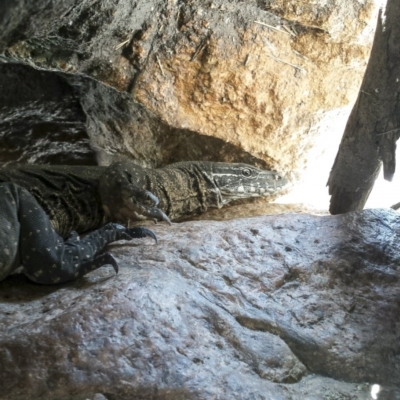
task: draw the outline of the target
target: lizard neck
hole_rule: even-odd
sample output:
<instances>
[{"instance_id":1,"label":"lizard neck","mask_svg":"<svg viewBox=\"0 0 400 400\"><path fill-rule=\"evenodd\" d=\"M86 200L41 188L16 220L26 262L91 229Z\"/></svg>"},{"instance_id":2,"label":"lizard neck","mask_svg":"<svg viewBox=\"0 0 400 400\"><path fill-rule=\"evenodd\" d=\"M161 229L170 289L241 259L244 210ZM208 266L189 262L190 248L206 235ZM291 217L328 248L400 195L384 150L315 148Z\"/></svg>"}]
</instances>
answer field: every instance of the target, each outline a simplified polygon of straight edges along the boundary
<instances>
[{"instance_id":1,"label":"lizard neck","mask_svg":"<svg viewBox=\"0 0 400 400\"><path fill-rule=\"evenodd\" d=\"M193 162L182 162L163 168L151 171L151 179L150 190L159 198L160 202L159 207L172 219L178 219L205 212L210 207L222 207L221 193L210 177L211 176L201 163Z\"/></svg>"}]
</instances>

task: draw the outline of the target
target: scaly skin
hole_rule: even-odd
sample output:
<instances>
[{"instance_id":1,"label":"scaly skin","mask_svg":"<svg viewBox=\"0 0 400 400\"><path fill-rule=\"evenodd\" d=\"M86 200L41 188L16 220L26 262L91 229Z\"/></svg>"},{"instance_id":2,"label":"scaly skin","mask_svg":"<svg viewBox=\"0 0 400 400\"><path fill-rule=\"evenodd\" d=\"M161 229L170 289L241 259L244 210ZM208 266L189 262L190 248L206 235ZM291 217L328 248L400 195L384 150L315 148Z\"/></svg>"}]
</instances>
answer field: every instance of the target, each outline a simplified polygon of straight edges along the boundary
<instances>
[{"instance_id":1,"label":"scaly skin","mask_svg":"<svg viewBox=\"0 0 400 400\"><path fill-rule=\"evenodd\" d=\"M110 221L105 218L98 189L99 180L106 167L88 166L63 166L22 164L0 168L0 182L12 182L28 190L35 198L48 216L56 232L64 238L68 237L71 231L76 231L80 233L99 228Z\"/></svg>"},{"instance_id":2,"label":"scaly skin","mask_svg":"<svg viewBox=\"0 0 400 400\"><path fill-rule=\"evenodd\" d=\"M220 207L235 199L269 195L282 189L288 181L276 172L260 170L247 164L203 162L182 162L158 169L146 169L132 162L115 162L108 167L92 166L16 165L0 169L0 182L12 182L25 188L33 195L49 217L52 225L57 233L66 239L72 230L80 233L99 228L109 222L120 222L127 225L131 221L149 218L166 221L184 218L204 212L209 207Z\"/></svg>"},{"instance_id":3,"label":"scaly skin","mask_svg":"<svg viewBox=\"0 0 400 400\"><path fill-rule=\"evenodd\" d=\"M21 265L29 279L39 283L50 284L66 282L77 278L106 264L111 264L118 273L118 265L110 253L100 254L107 244L117 240L147 237L156 238L153 232L145 228L126 228L110 221L121 221L125 223L146 218L160 219L170 223L162 208L173 220L206 211L207 207L219 207L233 200L275 193L286 185L287 181L276 172L264 171L245 164L237 164L202 162L191 162L179 163L157 170L145 169L131 162L117 162L108 167L52 166L27 165L0 169L0 237L3 248L0 252L0 281ZM77 233L95 229L84 238L80 239ZM60 235L69 239L64 240Z\"/></svg>"},{"instance_id":4,"label":"scaly skin","mask_svg":"<svg viewBox=\"0 0 400 400\"><path fill-rule=\"evenodd\" d=\"M120 225L113 223L108 224L80 239L76 232L72 232L69 239L64 241L54 230L47 215L32 195L25 189L13 183L0 183L0 242L2 246L0 253L0 280L5 278L21 265L26 276L31 280L38 283L47 284L64 283L78 278L106 264L112 265L118 274L118 265L110 253L99 254L107 244L119 240L128 240L150 236L156 240L154 233L146 228L126 228Z\"/></svg>"},{"instance_id":5,"label":"scaly skin","mask_svg":"<svg viewBox=\"0 0 400 400\"><path fill-rule=\"evenodd\" d=\"M288 181L277 172L262 170L246 164L236 163L196 162L184 162L176 163L160 169L146 169L130 162L116 162L107 168L100 179L99 190L105 212L110 219L116 221L139 220L145 218L154 218L158 220L157 207L164 211L170 219L175 220L187 217L204 212L210 207L215 207L219 208L231 201L244 198L266 196L276 193L287 185Z\"/></svg>"}]
</instances>

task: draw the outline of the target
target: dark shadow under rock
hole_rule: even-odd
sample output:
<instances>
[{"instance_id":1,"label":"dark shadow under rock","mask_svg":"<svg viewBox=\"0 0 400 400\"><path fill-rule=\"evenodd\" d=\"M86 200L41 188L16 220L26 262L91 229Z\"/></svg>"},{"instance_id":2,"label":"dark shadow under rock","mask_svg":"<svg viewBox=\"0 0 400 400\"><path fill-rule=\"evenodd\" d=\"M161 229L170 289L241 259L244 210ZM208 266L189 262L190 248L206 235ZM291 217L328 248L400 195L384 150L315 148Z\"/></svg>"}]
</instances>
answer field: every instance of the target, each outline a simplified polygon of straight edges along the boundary
<instances>
[{"instance_id":1,"label":"dark shadow under rock","mask_svg":"<svg viewBox=\"0 0 400 400\"><path fill-rule=\"evenodd\" d=\"M16 162L64 164L83 164L92 165L96 163L95 154L90 145L85 126L86 118L74 90L62 76L48 71L43 71L18 63L0 63L0 162Z\"/></svg>"}]
</instances>

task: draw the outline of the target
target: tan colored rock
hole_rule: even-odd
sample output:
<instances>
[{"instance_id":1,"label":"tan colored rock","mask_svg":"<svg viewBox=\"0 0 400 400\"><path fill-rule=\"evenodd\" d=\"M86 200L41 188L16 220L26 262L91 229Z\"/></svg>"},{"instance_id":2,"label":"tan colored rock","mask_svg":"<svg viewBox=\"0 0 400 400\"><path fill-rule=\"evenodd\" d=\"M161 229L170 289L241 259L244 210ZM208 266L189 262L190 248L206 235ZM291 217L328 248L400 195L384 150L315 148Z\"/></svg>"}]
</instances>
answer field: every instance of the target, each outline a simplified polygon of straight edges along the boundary
<instances>
[{"instance_id":1,"label":"tan colored rock","mask_svg":"<svg viewBox=\"0 0 400 400\"><path fill-rule=\"evenodd\" d=\"M281 171L302 171L313 142L321 132L309 129L324 118L324 113L347 105L355 99L366 64L371 37L363 35L375 25L373 2L331 2L325 7L306 1L278 2L266 2L266 9L279 15L285 19L279 19L268 12L262 11L253 3L215 1L195 9L182 10L183 20L175 36L173 49L168 49L168 44L148 60L133 89L134 98L158 115L171 126L220 138L267 162L269 166Z\"/></svg>"},{"instance_id":2,"label":"tan colored rock","mask_svg":"<svg viewBox=\"0 0 400 400\"><path fill-rule=\"evenodd\" d=\"M310 162L310 150L318 146L318 154L327 148L331 137L342 133L336 117L342 118L355 98L365 67L375 25L376 9L372 0L332 0L321 2L306 0L288 1L242 1L215 0L190 1L122 0L117 3L85 0L75 4L54 1L48 13L48 0L38 0L24 5L17 2L7 4L3 30L0 34L0 53L4 53L3 62L12 63L17 61L64 77L73 88L87 118L86 129L102 163L108 163L121 156L132 158L143 165L159 166L182 160L243 161L279 170L295 177L304 175L304 169ZM325 129L319 129L322 121Z\"/></svg>"}]
</instances>

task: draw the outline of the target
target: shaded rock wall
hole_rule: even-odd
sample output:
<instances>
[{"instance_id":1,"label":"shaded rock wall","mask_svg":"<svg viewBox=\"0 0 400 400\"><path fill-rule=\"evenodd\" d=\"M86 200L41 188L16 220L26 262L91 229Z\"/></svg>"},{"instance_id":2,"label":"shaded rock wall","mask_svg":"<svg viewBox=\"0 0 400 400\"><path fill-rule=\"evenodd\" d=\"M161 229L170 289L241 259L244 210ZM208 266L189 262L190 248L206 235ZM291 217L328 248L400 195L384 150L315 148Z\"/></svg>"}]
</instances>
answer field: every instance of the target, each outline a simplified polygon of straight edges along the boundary
<instances>
[{"instance_id":1,"label":"shaded rock wall","mask_svg":"<svg viewBox=\"0 0 400 400\"><path fill-rule=\"evenodd\" d=\"M21 275L11 276L0 284L0 363L1 399L105 399L185 399L370 399L371 384L381 385L380 400L392 400L400 397L400 330L399 243L400 217L394 211L370 210L338 216L283 215L222 222L202 221L154 227L160 239L158 246L151 242L121 243L110 248L122 267L117 277L111 269L103 268L70 285L44 287L30 283Z\"/></svg>"},{"instance_id":2,"label":"shaded rock wall","mask_svg":"<svg viewBox=\"0 0 400 400\"><path fill-rule=\"evenodd\" d=\"M90 145L86 130L86 117L80 106L78 97L71 86L61 76L38 70L26 65L4 63L0 62L0 157L0 162L9 162L13 161L35 163L54 163L95 164L96 160L94 152Z\"/></svg>"},{"instance_id":3,"label":"shaded rock wall","mask_svg":"<svg viewBox=\"0 0 400 400\"><path fill-rule=\"evenodd\" d=\"M40 68L50 74L67 73L72 86L85 77L91 80L89 94L85 89L77 95L86 119L86 131L101 163L107 163L116 157L127 156L145 165L163 165L174 161L194 159L245 160L282 171L300 173L307 164L307 155L320 131L312 129L329 111L347 106L355 97L368 55L375 12L373 0L351 1L328 1L320 5L307 1L196 1L122 0L117 2L105 0L63 1L38 0L22 2L17 0L1 5L3 29L0 33L0 50L6 63L22 62L34 68Z\"/></svg>"}]
</instances>

